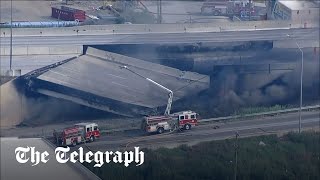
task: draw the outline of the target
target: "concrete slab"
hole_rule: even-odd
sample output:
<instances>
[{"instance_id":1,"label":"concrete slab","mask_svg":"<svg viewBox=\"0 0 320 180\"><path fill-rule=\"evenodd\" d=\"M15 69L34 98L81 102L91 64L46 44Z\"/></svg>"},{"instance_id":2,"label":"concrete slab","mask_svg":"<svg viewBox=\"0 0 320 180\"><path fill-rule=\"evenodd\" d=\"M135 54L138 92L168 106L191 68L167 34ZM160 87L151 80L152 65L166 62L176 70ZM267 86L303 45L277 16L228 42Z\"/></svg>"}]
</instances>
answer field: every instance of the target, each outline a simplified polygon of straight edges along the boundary
<instances>
[{"instance_id":1,"label":"concrete slab","mask_svg":"<svg viewBox=\"0 0 320 180\"><path fill-rule=\"evenodd\" d=\"M176 69L117 54L89 48L87 54L79 57L54 68L49 69L39 75L33 80L36 91L40 93L59 98L65 99L92 107L112 112L117 114L122 109L123 113L134 113L135 110L124 110L123 108L132 105L136 108L140 107L149 108L154 108L166 105L168 97L166 91L149 82L145 79L125 69L121 69L120 66L124 65L128 66L131 70L143 76L151 79L174 91L174 101L197 93L208 88L210 81L209 76L191 72L186 72ZM115 104L122 104L117 109Z\"/></svg>"}]
</instances>

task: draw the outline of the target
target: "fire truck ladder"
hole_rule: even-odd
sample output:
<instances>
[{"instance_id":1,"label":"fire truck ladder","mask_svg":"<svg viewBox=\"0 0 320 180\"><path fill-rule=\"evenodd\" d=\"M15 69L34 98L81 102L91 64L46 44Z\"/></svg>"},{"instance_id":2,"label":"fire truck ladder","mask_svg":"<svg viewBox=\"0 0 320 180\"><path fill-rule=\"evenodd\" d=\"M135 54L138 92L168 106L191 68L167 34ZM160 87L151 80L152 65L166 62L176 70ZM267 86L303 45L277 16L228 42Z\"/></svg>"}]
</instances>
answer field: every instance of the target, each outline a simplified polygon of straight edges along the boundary
<instances>
[{"instance_id":1,"label":"fire truck ladder","mask_svg":"<svg viewBox=\"0 0 320 180\"><path fill-rule=\"evenodd\" d=\"M170 113L173 99L173 91L154 81L153 80L143 76L137 73L130 69L126 66L120 66L120 68L126 69L131 72L137 75L138 76L143 78L159 87L167 91L168 93L168 100L166 108L164 115L168 115L169 117Z\"/></svg>"}]
</instances>

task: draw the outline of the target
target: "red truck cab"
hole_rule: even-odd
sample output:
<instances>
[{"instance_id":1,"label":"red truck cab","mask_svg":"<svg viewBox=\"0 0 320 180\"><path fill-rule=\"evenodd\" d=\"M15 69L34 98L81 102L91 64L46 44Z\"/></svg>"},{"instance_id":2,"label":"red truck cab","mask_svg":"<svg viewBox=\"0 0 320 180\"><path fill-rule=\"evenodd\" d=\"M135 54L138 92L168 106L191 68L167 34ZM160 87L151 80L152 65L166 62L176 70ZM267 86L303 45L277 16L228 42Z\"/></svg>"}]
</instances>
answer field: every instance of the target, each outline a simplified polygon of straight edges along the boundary
<instances>
[{"instance_id":1,"label":"red truck cab","mask_svg":"<svg viewBox=\"0 0 320 180\"><path fill-rule=\"evenodd\" d=\"M198 114L196 112L192 111L188 110L190 111L183 111L172 114L173 117L178 119L178 124L180 129L190 130L191 128L198 125L198 120L197 118Z\"/></svg>"},{"instance_id":2,"label":"red truck cab","mask_svg":"<svg viewBox=\"0 0 320 180\"><path fill-rule=\"evenodd\" d=\"M100 137L100 131L97 124L95 123L79 123L74 125L76 126L74 127L77 127L83 131L83 136L86 141L90 141L92 142L96 139Z\"/></svg>"}]
</instances>

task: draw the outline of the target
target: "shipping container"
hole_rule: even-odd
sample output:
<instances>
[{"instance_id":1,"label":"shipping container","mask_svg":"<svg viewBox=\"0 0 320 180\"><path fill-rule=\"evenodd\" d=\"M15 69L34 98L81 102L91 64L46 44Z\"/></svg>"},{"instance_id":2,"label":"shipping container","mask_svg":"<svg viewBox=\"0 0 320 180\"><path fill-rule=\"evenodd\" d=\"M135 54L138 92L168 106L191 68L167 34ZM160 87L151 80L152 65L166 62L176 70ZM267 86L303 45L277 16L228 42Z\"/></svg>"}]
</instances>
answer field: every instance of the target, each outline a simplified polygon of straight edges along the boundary
<instances>
[{"instance_id":1,"label":"shipping container","mask_svg":"<svg viewBox=\"0 0 320 180\"><path fill-rule=\"evenodd\" d=\"M85 11L73 8L66 7L62 5L60 9L56 7L52 7L52 17L60 20L69 21L77 21L81 22L85 21L86 18Z\"/></svg>"}]
</instances>

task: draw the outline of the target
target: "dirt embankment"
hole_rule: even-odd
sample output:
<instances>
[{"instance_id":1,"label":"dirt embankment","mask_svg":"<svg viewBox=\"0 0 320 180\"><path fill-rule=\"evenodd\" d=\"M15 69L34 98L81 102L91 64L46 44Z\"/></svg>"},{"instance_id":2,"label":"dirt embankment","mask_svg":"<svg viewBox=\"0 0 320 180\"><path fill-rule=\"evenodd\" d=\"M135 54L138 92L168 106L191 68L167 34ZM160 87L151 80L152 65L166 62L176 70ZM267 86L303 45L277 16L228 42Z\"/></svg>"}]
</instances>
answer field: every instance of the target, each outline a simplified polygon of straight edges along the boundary
<instances>
[{"instance_id":1,"label":"dirt embankment","mask_svg":"<svg viewBox=\"0 0 320 180\"><path fill-rule=\"evenodd\" d=\"M68 5L65 4L66 0L36 0L32 1L22 0L12 0L12 17L13 21L57 21L57 19L51 17L51 7L62 6L66 6L79 9L86 10L93 9L98 6L103 4L102 1L71 1L69 0ZM11 1L1 0L0 3L0 22L10 22L11 16Z\"/></svg>"},{"instance_id":2,"label":"dirt embankment","mask_svg":"<svg viewBox=\"0 0 320 180\"><path fill-rule=\"evenodd\" d=\"M43 21L54 20L50 17L51 15L51 6L52 4L58 2L56 1L16 1L12 0L12 17L13 21ZM11 18L11 1L4 1L0 0L0 21L3 22L9 22Z\"/></svg>"},{"instance_id":3,"label":"dirt embankment","mask_svg":"<svg viewBox=\"0 0 320 180\"><path fill-rule=\"evenodd\" d=\"M13 79L14 79L14 77L8 76L0 76L0 85L1 85Z\"/></svg>"}]
</instances>

